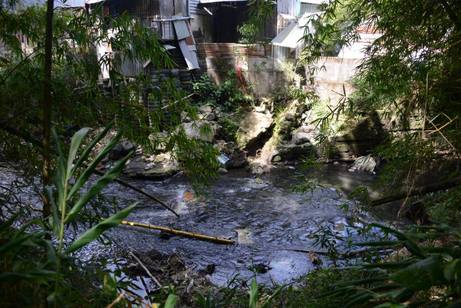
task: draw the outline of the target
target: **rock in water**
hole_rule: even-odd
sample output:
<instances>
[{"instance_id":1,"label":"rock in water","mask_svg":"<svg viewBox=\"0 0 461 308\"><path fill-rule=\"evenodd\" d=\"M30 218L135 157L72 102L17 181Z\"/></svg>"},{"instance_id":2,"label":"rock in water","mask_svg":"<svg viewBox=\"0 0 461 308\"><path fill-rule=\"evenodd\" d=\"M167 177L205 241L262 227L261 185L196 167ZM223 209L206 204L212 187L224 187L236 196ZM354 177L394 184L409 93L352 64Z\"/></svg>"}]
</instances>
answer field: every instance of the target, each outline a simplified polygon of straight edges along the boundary
<instances>
[{"instance_id":1,"label":"rock in water","mask_svg":"<svg viewBox=\"0 0 461 308\"><path fill-rule=\"evenodd\" d=\"M240 123L240 126L237 132L237 140L238 146L242 149L247 149L253 147L258 144L258 141L272 128L273 120L271 113L264 113L252 111L252 112L247 113Z\"/></svg>"},{"instance_id":2,"label":"rock in water","mask_svg":"<svg viewBox=\"0 0 461 308\"><path fill-rule=\"evenodd\" d=\"M119 143L110 151L109 155L109 159L113 160L117 160L121 159L127 155L133 150L135 149L135 145L128 140L124 140Z\"/></svg>"},{"instance_id":3,"label":"rock in water","mask_svg":"<svg viewBox=\"0 0 461 308\"><path fill-rule=\"evenodd\" d=\"M368 156L362 156L356 159L352 166L349 170L350 172L361 171L368 172L374 174L375 174L375 170L379 163L378 159L375 158L370 155L366 155Z\"/></svg>"},{"instance_id":4,"label":"rock in water","mask_svg":"<svg viewBox=\"0 0 461 308\"><path fill-rule=\"evenodd\" d=\"M124 170L125 174L131 177L136 177L158 179L162 179L172 175L179 171L179 164L170 153L163 153L158 155L154 155L150 157L136 157L130 161L127 165Z\"/></svg>"}]
</instances>

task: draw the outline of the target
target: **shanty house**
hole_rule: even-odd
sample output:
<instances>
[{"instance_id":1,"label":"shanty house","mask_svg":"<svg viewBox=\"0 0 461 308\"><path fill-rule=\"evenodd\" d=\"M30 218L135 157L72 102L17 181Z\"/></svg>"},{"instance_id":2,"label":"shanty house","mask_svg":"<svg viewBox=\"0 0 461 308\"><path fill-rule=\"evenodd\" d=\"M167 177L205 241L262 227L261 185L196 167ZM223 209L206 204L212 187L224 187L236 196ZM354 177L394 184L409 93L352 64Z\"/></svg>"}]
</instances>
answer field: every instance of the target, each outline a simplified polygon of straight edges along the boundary
<instances>
[{"instance_id":1,"label":"shanty house","mask_svg":"<svg viewBox=\"0 0 461 308\"><path fill-rule=\"evenodd\" d=\"M102 6L104 14L115 17L125 13L138 19L147 27L156 32L161 42L168 51L177 65L180 71L188 71L195 70L199 68L197 59L195 42L190 25L190 21L188 4L188 0L133 0L129 1L123 0L87 0L86 5L89 10ZM132 61L126 60L122 65L121 70L124 75L129 76L135 76L148 68L149 63L142 63L138 61ZM108 53L113 52L107 43L101 43L97 48L98 57L101 57ZM102 67L102 73L104 79L109 77L107 67Z\"/></svg>"},{"instance_id":2,"label":"shanty house","mask_svg":"<svg viewBox=\"0 0 461 308\"><path fill-rule=\"evenodd\" d=\"M241 35L238 28L248 20L250 12L250 1L246 0L189 0L189 13L192 19L191 24L193 32L197 42L204 43L238 43L241 39ZM276 8L274 5L274 10L273 19L267 21L266 26L260 35L262 39L269 40L275 36L275 24Z\"/></svg>"}]
</instances>

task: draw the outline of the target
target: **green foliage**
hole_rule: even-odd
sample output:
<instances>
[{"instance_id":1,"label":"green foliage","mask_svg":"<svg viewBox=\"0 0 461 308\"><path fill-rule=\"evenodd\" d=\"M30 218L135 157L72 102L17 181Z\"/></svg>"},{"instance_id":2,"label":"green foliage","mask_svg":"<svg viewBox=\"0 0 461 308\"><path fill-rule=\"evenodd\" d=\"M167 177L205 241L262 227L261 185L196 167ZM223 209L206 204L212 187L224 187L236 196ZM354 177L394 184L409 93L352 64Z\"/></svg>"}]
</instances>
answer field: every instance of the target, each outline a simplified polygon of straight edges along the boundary
<instances>
[{"instance_id":1,"label":"green foliage","mask_svg":"<svg viewBox=\"0 0 461 308\"><path fill-rule=\"evenodd\" d=\"M405 232L401 232L389 227L373 223L370 227L376 227L394 236L396 240L392 242L390 247L388 242L372 242L360 243L360 247L378 247L383 249L391 247L405 247L380 262L359 265L357 268L365 274L373 275L372 279L364 279L355 281L345 280L337 285L336 289L326 295L346 299L345 306L349 307L357 305L380 305L385 308L394 305L427 306L444 306L456 303L461 299L460 279L461 275L461 235L458 229L452 228L445 225L438 225L421 227L417 226L410 228Z\"/></svg>"},{"instance_id":2,"label":"green foliage","mask_svg":"<svg viewBox=\"0 0 461 308\"><path fill-rule=\"evenodd\" d=\"M206 295L198 294L196 302L197 306L205 308L222 307L307 307L311 308L328 307L341 307L343 303L343 299L336 297L323 297L322 294L332 291L332 284L345 279L357 280L364 278L363 274L355 270L342 270L335 268L329 268L325 269L318 269L313 271L293 284L278 286L271 288L266 288L256 283L255 279L252 279L248 286L244 287L246 293L239 284L233 284L237 281L233 280L231 284L224 288L220 289L214 292L210 289Z\"/></svg>"},{"instance_id":3,"label":"green foliage","mask_svg":"<svg viewBox=\"0 0 461 308\"><path fill-rule=\"evenodd\" d=\"M415 179L419 176L429 172L437 161L437 157L434 144L429 140L422 140L418 134L406 134L402 139L392 140L376 149L376 152L389 164L385 164L380 173L380 177L381 183L385 183L390 187L396 187L400 185L405 184L410 186L414 184Z\"/></svg>"},{"instance_id":4,"label":"green foliage","mask_svg":"<svg viewBox=\"0 0 461 308\"><path fill-rule=\"evenodd\" d=\"M253 44L261 40L261 34L269 18L274 15L276 6L276 1L270 0L250 0L248 4L249 6L249 17L243 25L239 26L238 30L241 36L240 42L247 44Z\"/></svg>"},{"instance_id":5,"label":"green foliage","mask_svg":"<svg viewBox=\"0 0 461 308\"><path fill-rule=\"evenodd\" d=\"M439 224L446 224L457 228L461 227L461 205L459 201L461 197L461 187L455 187L455 188L430 194L420 198L423 209L427 214L430 220ZM411 207L409 209L411 212Z\"/></svg>"},{"instance_id":6,"label":"green foliage","mask_svg":"<svg viewBox=\"0 0 461 308\"><path fill-rule=\"evenodd\" d=\"M337 245L337 242L345 240L341 233L335 230L333 226L329 225L319 225L315 232L312 232L309 237L313 240L313 247L319 247L324 250L326 250L329 257L336 263L339 253Z\"/></svg>"},{"instance_id":7,"label":"green foliage","mask_svg":"<svg viewBox=\"0 0 461 308\"><path fill-rule=\"evenodd\" d=\"M54 17L53 50L52 111L53 125L58 135L67 137L82 127L100 127L114 121L114 129L126 138L143 147L144 153L157 153L163 149L174 152L184 161L190 160L182 154L191 149L190 142L178 133L184 115L195 119L195 111L185 93L178 87L177 80L169 79L154 83L152 75L156 70L173 68L174 64L160 43L155 33L127 14L115 17L105 16L100 8L90 12L78 11L56 10ZM27 173L35 175L40 171L41 154L35 145L41 142L42 131L39 125L42 117L41 105L43 77L43 45L45 10L40 5L17 10L3 10L0 15L0 38L8 51L0 68L0 138L0 157L10 163L19 163ZM242 99L232 81L220 87L219 96L225 106L232 106ZM122 74L122 64L130 61L149 62L151 66L138 75L128 77ZM114 53L104 55L101 59L97 59L96 50L97 44L109 44ZM186 171L194 179L204 179L202 175L193 176L192 172L203 170L209 166L198 167L191 163L184 163L182 167L197 167ZM100 77L101 64L107 65L110 78L103 83ZM16 33L22 33L28 40L29 51L22 48ZM208 150L193 150L197 153L212 153Z\"/></svg>"},{"instance_id":8,"label":"green foliage","mask_svg":"<svg viewBox=\"0 0 461 308\"><path fill-rule=\"evenodd\" d=\"M310 91L306 91L299 88L293 85L289 85L289 86L276 89L271 95L273 103L275 109L280 109L286 106L290 101L297 100L301 102L308 102L313 105L317 102L318 98L314 92Z\"/></svg>"},{"instance_id":9,"label":"green foliage","mask_svg":"<svg viewBox=\"0 0 461 308\"><path fill-rule=\"evenodd\" d=\"M51 227L59 243L58 254L62 253L65 237L65 233L66 225L77 217L85 205L98 194L112 181L120 174L126 162L132 153L119 161L101 177L84 193L79 196L77 194L88 181L100 161L106 157L120 139L120 135L116 137L108 143L96 157L88 162L87 160L96 145L105 135L109 129L108 127L102 132L87 146L80 151L79 150L85 137L88 133L90 129L84 128L74 134L70 143L68 155L63 154L58 138L55 139L58 145L57 169L54 181L55 185L55 189L49 189L49 196L51 201L52 207ZM130 213L133 208L133 205L98 224L86 232L69 247L68 252L74 251L84 246L90 242L96 239L107 229L118 225L122 219ZM76 178L75 183L71 184L72 178ZM81 153L81 158L76 156ZM69 203L73 204L71 207Z\"/></svg>"},{"instance_id":10,"label":"green foliage","mask_svg":"<svg viewBox=\"0 0 461 308\"><path fill-rule=\"evenodd\" d=\"M193 87L194 99L197 104L208 104L214 106L221 107L223 111L229 112L236 111L241 105L246 105L250 102L250 98L242 92L238 84L237 77L233 74L229 74L228 78L220 85L216 85L207 75L203 75L198 81L194 82Z\"/></svg>"},{"instance_id":11,"label":"green foliage","mask_svg":"<svg viewBox=\"0 0 461 308\"><path fill-rule=\"evenodd\" d=\"M67 250L67 253L71 253L85 246L91 242L99 238L102 234L102 233L111 228L118 226L124 218L126 218L136 206L136 203L124 209L110 217L104 220L85 232L77 239L73 242Z\"/></svg>"},{"instance_id":12,"label":"green foliage","mask_svg":"<svg viewBox=\"0 0 461 308\"><path fill-rule=\"evenodd\" d=\"M102 127L117 117L116 127L123 135L149 149L151 145L148 137L153 133L175 130L179 124L181 111L189 112L187 100L182 100L184 95L172 81L168 80L163 83L154 84L147 71L131 78L125 77L121 71L121 62L135 60L143 63L150 61L152 69L172 68L174 64L158 40L154 32L145 27L128 15L123 15L116 18L104 16L97 9L90 12L57 10L54 17L53 50L53 120L55 128L59 134L68 135L80 127ZM40 103L42 97L43 65L44 10L40 5L12 11L3 11L0 15L0 38L8 51L5 64L0 67L0 115L2 127L11 127L20 132L32 132L24 134L33 139L41 134L38 124L42 114ZM7 159L26 162L30 161L30 155L23 157L22 153L29 153L28 144L14 140L2 130L2 145L7 150L2 153ZM96 55L96 46L103 43L109 44L114 52L98 59ZM110 78L109 87L104 87L100 78L100 68L102 64L108 65ZM22 50L16 33L21 33L29 41L26 50ZM147 109L147 98L155 101L148 104L154 108Z\"/></svg>"},{"instance_id":13,"label":"green foliage","mask_svg":"<svg viewBox=\"0 0 461 308\"><path fill-rule=\"evenodd\" d=\"M75 133L72 138L66 154L61 149L60 140L56 139L58 150L56 173L53 182L53 186L48 188L50 198L52 206L52 215L46 219L34 219L17 229L12 226L16 223L17 216L13 216L10 220L2 224L0 230L0 267L2 271L0 275L0 285L8 284L7 290L14 291L10 294L5 293L3 298L8 302L18 296L16 288L24 291L16 304L25 303L34 298L35 293L42 297L37 300L42 301L46 298L49 303L58 305L70 302L69 294L75 295L78 301L87 301L86 295L74 290L73 277L79 275L79 269L74 266L75 261L71 257L71 253L85 246L100 237L105 230L116 226L134 209L134 205L128 207L94 225L75 240L69 242L71 235L69 231L72 221L78 219L84 207L114 179L118 176L127 160L128 156L117 163L94 183L90 184L89 179L98 164L117 143L119 137L115 138L98 154L93 158L89 158L96 145L105 135L109 131L108 127L86 146L82 146L89 129L84 128ZM88 289L93 287L89 284L85 284ZM69 247L64 251L64 245Z\"/></svg>"},{"instance_id":14,"label":"green foliage","mask_svg":"<svg viewBox=\"0 0 461 308\"><path fill-rule=\"evenodd\" d=\"M217 149L211 144L198 139L189 139L182 130L177 134L177 138L182 140L181 141L182 146L176 150L175 155L189 177L195 189L200 191L205 185L210 184L217 175L217 171L220 166L217 157L219 153Z\"/></svg>"},{"instance_id":15,"label":"green foliage","mask_svg":"<svg viewBox=\"0 0 461 308\"><path fill-rule=\"evenodd\" d=\"M165 303L164 308L175 308L178 299L176 295L172 294L170 294L167 299Z\"/></svg>"},{"instance_id":16,"label":"green foliage","mask_svg":"<svg viewBox=\"0 0 461 308\"><path fill-rule=\"evenodd\" d=\"M235 142L236 140L237 132L239 128L238 122L233 120L229 117L222 117L218 119L218 123L221 127L221 132L220 132L222 139L226 140L227 141L231 141Z\"/></svg>"},{"instance_id":17,"label":"green foliage","mask_svg":"<svg viewBox=\"0 0 461 308\"><path fill-rule=\"evenodd\" d=\"M370 198L368 188L364 186L358 186L348 194L348 197L351 199L355 199L362 203L363 204L369 204L370 202Z\"/></svg>"},{"instance_id":18,"label":"green foliage","mask_svg":"<svg viewBox=\"0 0 461 308\"><path fill-rule=\"evenodd\" d=\"M354 79L355 91L340 103L342 114L353 117L358 114L377 111L384 120L394 129L398 131L388 145L377 152L386 158L387 166L398 174L387 172L386 179L397 185L405 184L411 186L414 179L436 163L441 158L434 153L445 151L457 153L460 145L459 122L461 111L459 104L461 96L457 83L461 75L461 62L459 56L461 49L459 42L461 35L460 17L458 13L461 9L459 1L450 0L434 3L428 0L414 2L402 0L383 1L337 0L323 6L323 12L318 16L314 16L312 22L317 31L305 35L306 46L302 58L313 69L323 69L315 66L319 57L330 54L333 46L346 46L359 40L362 32L367 31L378 36L365 51L365 56ZM324 128L328 128L335 118L332 111L332 117L323 117L321 124Z\"/></svg>"},{"instance_id":19,"label":"green foliage","mask_svg":"<svg viewBox=\"0 0 461 308\"><path fill-rule=\"evenodd\" d=\"M258 285L257 284L256 279L253 279L250 286L249 295L249 302L248 307L251 308L256 308L258 307L259 289Z\"/></svg>"},{"instance_id":20,"label":"green foliage","mask_svg":"<svg viewBox=\"0 0 461 308\"><path fill-rule=\"evenodd\" d=\"M314 154L306 157L301 160L301 163L298 168L302 173L296 177L298 182L291 187L293 192L301 193L312 192L321 185L316 178L307 178L306 175L313 170L320 169L321 165L317 160Z\"/></svg>"}]
</instances>

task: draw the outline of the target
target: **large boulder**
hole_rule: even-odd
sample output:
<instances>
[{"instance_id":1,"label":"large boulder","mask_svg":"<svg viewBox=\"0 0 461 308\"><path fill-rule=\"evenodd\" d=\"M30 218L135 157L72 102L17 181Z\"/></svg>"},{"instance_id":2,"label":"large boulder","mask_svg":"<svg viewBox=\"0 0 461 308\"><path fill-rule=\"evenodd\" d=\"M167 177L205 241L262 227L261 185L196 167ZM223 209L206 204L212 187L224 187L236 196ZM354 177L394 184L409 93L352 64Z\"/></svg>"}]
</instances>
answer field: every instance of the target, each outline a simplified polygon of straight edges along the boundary
<instances>
[{"instance_id":1,"label":"large boulder","mask_svg":"<svg viewBox=\"0 0 461 308\"><path fill-rule=\"evenodd\" d=\"M147 157L138 156L129 161L125 168L124 172L127 176L154 179L163 179L172 175L173 175L179 171L179 164L173 156L169 153L163 153L158 155L154 155Z\"/></svg>"},{"instance_id":2,"label":"large boulder","mask_svg":"<svg viewBox=\"0 0 461 308\"><path fill-rule=\"evenodd\" d=\"M183 123L182 125L184 129L185 133L187 137L192 139L196 139L208 142L212 142L215 138L220 128L218 124L214 122L208 121L192 121L194 122Z\"/></svg>"},{"instance_id":3,"label":"large boulder","mask_svg":"<svg viewBox=\"0 0 461 308\"><path fill-rule=\"evenodd\" d=\"M312 144L308 142L301 144L295 144L290 142L288 143L283 143L279 144L276 148L275 154L272 158L272 162L291 161L299 159L305 157L309 157L316 154L315 148Z\"/></svg>"},{"instance_id":4,"label":"large boulder","mask_svg":"<svg viewBox=\"0 0 461 308\"><path fill-rule=\"evenodd\" d=\"M210 105L203 105L199 107L199 118L203 120L209 121L213 121L216 120L216 115L213 109Z\"/></svg>"},{"instance_id":5,"label":"large boulder","mask_svg":"<svg viewBox=\"0 0 461 308\"><path fill-rule=\"evenodd\" d=\"M294 144L298 145L307 143L316 144L316 139L319 133L315 126L311 125L304 125L294 130L291 135L291 142Z\"/></svg>"},{"instance_id":6,"label":"large boulder","mask_svg":"<svg viewBox=\"0 0 461 308\"><path fill-rule=\"evenodd\" d=\"M127 140L124 140L119 143L113 147L109 154L109 159L113 160L117 160L121 159L127 155L136 148L134 144Z\"/></svg>"},{"instance_id":7,"label":"large boulder","mask_svg":"<svg viewBox=\"0 0 461 308\"><path fill-rule=\"evenodd\" d=\"M237 144L241 149L245 149L249 150L255 148L261 148L266 141L270 137L273 126L273 119L271 113L263 113L254 111L250 111L245 115L240 123L240 126L237 132Z\"/></svg>"},{"instance_id":8,"label":"large boulder","mask_svg":"<svg viewBox=\"0 0 461 308\"><path fill-rule=\"evenodd\" d=\"M341 135L334 137L334 144L337 150L337 156L344 158L350 158L363 156L367 155L384 142L387 138L387 132L386 132L379 116L377 112L372 112L364 117L360 120L349 120L345 124L346 130Z\"/></svg>"}]
</instances>

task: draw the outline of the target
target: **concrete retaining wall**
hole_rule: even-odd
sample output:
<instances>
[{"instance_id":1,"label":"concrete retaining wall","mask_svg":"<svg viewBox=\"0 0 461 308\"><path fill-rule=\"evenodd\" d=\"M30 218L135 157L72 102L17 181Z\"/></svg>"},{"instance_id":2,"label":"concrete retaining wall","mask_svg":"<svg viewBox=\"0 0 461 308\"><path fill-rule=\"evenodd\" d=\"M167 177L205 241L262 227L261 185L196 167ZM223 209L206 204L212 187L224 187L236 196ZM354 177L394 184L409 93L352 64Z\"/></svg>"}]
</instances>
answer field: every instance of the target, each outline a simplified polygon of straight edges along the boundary
<instances>
[{"instance_id":1,"label":"concrete retaining wall","mask_svg":"<svg viewBox=\"0 0 461 308\"><path fill-rule=\"evenodd\" d=\"M230 72L241 72L249 84L251 84L256 95L261 96L266 96L277 89L286 86L288 78L282 67L274 59L271 45L248 45L232 43L202 43L197 45L200 66L215 82L220 83L224 81ZM333 102L341 98L338 93L343 93L343 83L347 94L352 93L352 88L348 82L355 72L356 67L360 64L361 59L351 59L332 57L325 57L320 59L317 65L325 68L318 71L316 77L316 91L322 100L327 100Z\"/></svg>"},{"instance_id":2,"label":"concrete retaining wall","mask_svg":"<svg viewBox=\"0 0 461 308\"><path fill-rule=\"evenodd\" d=\"M203 71L207 73L215 82L220 83L226 80L229 73L233 73L242 74L248 84L251 84L256 95L261 96L266 96L277 88L283 86L285 81L285 76L282 72L274 68L274 62L271 55L272 51L270 45L248 45L232 43L203 43L197 45L198 51L199 63Z\"/></svg>"}]
</instances>

